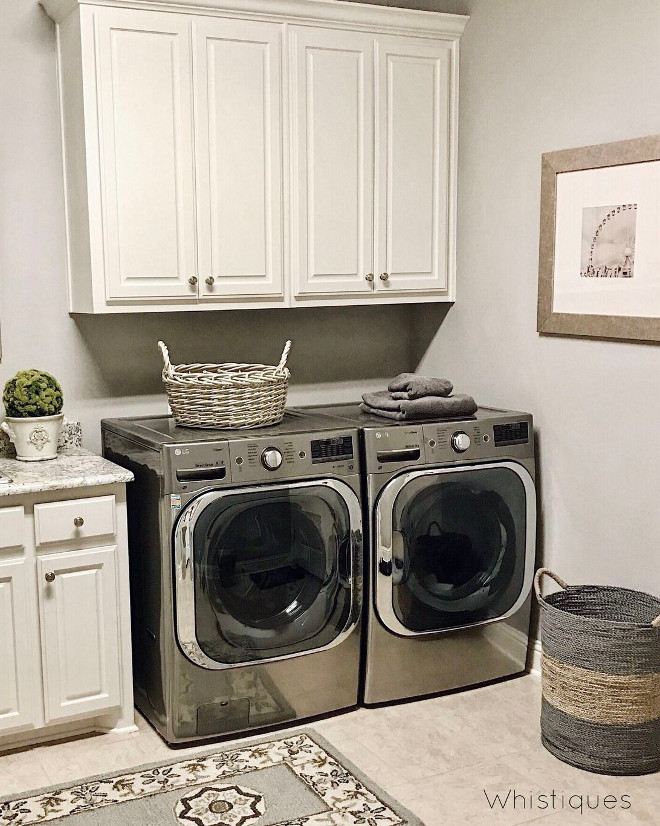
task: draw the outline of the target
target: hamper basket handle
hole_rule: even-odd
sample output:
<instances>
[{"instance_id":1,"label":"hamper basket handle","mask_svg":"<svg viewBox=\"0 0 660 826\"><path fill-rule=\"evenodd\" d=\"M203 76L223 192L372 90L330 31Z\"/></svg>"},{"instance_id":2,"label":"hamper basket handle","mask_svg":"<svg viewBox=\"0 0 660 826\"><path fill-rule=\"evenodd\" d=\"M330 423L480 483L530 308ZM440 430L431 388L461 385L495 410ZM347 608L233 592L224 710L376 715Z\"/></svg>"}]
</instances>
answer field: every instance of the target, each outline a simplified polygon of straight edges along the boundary
<instances>
[{"instance_id":1,"label":"hamper basket handle","mask_svg":"<svg viewBox=\"0 0 660 826\"><path fill-rule=\"evenodd\" d=\"M163 341L158 341L158 346L161 352L163 358L164 364L164 370L170 377L173 373L172 365L170 361L168 348Z\"/></svg>"},{"instance_id":2,"label":"hamper basket handle","mask_svg":"<svg viewBox=\"0 0 660 826\"><path fill-rule=\"evenodd\" d=\"M285 368L286 363L291 347L291 341L287 340L284 347L279 364L276 368L276 372L283 373Z\"/></svg>"},{"instance_id":3,"label":"hamper basket handle","mask_svg":"<svg viewBox=\"0 0 660 826\"><path fill-rule=\"evenodd\" d=\"M653 623L651 623L653 627L660 627L660 615L659 615L651 622Z\"/></svg>"},{"instance_id":4,"label":"hamper basket handle","mask_svg":"<svg viewBox=\"0 0 660 826\"><path fill-rule=\"evenodd\" d=\"M566 589L568 587L567 583L556 574L546 568L541 568L536 571L534 581L534 587L538 601L543 601L543 596L541 590L541 581L543 576L546 575L555 581L562 589Z\"/></svg>"}]
</instances>

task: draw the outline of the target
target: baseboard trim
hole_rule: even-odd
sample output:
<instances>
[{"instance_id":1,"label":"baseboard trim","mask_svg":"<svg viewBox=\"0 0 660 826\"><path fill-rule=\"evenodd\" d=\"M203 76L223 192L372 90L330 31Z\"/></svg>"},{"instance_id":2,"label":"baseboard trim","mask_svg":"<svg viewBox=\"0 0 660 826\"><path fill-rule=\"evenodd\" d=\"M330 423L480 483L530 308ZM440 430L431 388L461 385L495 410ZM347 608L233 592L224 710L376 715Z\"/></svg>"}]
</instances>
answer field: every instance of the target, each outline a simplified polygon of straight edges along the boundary
<instances>
[{"instance_id":1,"label":"baseboard trim","mask_svg":"<svg viewBox=\"0 0 660 826\"><path fill-rule=\"evenodd\" d=\"M542 650L541 641L537 639L530 639L528 662L528 671L535 676L541 678L541 662Z\"/></svg>"}]
</instances>

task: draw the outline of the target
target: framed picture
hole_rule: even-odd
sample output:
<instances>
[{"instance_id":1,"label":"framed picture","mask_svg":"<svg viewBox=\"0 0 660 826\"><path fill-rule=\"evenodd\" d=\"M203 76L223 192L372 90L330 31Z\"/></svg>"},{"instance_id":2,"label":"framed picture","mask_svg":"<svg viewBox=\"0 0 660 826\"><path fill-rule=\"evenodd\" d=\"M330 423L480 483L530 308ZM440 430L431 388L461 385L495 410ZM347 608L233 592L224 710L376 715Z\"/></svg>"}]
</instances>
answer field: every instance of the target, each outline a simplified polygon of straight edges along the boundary
<instances>
[{"instance_id":1,"label":"framed picture","mask_svg":"<svg viewBox=\"0 0 660 826\"><path fill-rule=\"evenodd\" d=\"M660 341L660 135L638 139L547 153L542 158L538 313L537 328L540 333L644 341Z\"/></svg>"}]
</instances>

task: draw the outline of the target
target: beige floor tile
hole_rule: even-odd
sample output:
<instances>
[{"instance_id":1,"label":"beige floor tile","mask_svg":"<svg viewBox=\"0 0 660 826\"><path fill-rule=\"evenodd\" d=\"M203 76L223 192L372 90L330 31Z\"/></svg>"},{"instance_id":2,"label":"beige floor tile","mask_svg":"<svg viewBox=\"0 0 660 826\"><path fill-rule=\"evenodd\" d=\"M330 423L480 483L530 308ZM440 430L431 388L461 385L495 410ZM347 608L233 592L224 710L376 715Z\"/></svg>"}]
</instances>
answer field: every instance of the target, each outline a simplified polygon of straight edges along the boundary
<instances>
[{"instance_id":1,"label":"beige floor tile","mask_svg":"<svg viewBox=\"0 0 660 826\"><path fill-rule=\"evenodd\" d=\"M533 822L554 826L660 823L660 775L638 778L610 778L579 771L559 761L542 747L539 733L540 683L535 677L527 676L474 690L375 709L360 709L307 725L323 736L371 779L430 826L500 824L507 826ZM93 774L110 773L161 760L184 759L189 755L214 748L208 743L184 749L170 749L148 723L138 715L138 732L116 738L99 734L0 755L0 795L25 792L38 787L74 781ZM494 801L494 794L505 795L510 789L525 795L552 792L596 796L630 794L632 809L586 811L582 815L567 808L557 811L517 806L490 807L484 789ZM217 743L220 750L239 740Z\"/></svg>"},{"instance_id":2,"label":"beige floor tile","mask_svg":"<svg viewBox=\"0 0 660 826\"><path fill-rule=\"evenodd\" d=\"M544 826L640 826L650 824L656 826L660 820L659 810L660 801L652 800L650 796L632 795L630 808L622 809L620 797L617 803L613 808L605 808L602 796L593 794L584 795L582 801L574 797L571 804L538 822ZM614 801L610 798L607 805L612 805ZM570 805L576 807L571 810Z\"/></svg>"},{"instance_id":3,"label":"beige floor tile","mask_svg":"<svg viewBox=\"0 0 660 826\"><path fill-rule=\"evenodd\" d=\"M31 789L40 788L50 785L47 773L33 750L26 750L18 753L1 755L0 760L0 797L12 794L18 794Z\"/></svg>"},{"instance_id":4,"label":"beige floor tile","mask_svg":"<svg viewBox=\"0 0 660 826\"><path fill-rule=\"evenodd\" d=\"M446 824L467 824L474 826L485 824L503 824L515 826L529 819L529 811L507 805L501 808L495 798L496 793L506 798L507 790L525 786L523 775L496 759L478 764L472 767L425 778L418 788L418 799L411 807L427 826L440 826Z\"/></svg>"}]
</instances>

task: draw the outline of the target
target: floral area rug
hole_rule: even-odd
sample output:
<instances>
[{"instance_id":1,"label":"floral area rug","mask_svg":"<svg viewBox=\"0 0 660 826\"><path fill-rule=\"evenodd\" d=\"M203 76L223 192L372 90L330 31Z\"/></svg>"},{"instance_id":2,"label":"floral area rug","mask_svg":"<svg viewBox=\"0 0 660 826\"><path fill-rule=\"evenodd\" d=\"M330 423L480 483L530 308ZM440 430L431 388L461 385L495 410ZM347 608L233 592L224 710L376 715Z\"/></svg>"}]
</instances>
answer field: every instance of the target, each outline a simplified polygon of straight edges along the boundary
<instances>
[{"instance_id":1,"label":"floral area rug","mask_svg":"<svg viewBox=\"0 0 660 826\"><path fill-rule=\"evenodd\" d=\"M0 798L0 826L26 826L65 820L67 826L246 826L422 826L421 822L371 781L315 732L304 731L272 740L246 743L161 764L147 766L9 798Z\"/></svg>"}]
</instances>

